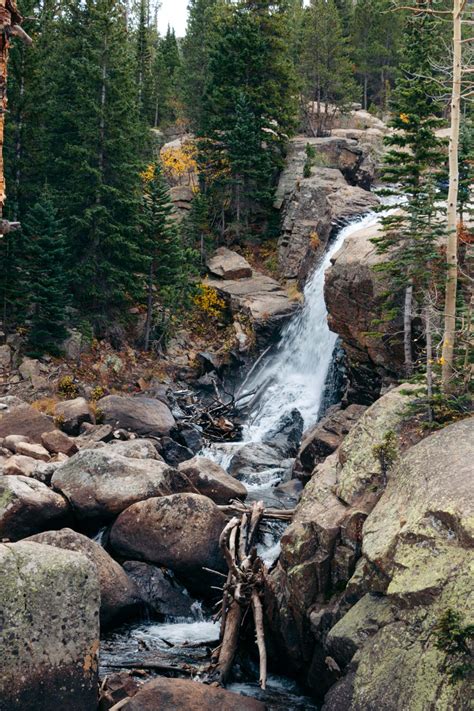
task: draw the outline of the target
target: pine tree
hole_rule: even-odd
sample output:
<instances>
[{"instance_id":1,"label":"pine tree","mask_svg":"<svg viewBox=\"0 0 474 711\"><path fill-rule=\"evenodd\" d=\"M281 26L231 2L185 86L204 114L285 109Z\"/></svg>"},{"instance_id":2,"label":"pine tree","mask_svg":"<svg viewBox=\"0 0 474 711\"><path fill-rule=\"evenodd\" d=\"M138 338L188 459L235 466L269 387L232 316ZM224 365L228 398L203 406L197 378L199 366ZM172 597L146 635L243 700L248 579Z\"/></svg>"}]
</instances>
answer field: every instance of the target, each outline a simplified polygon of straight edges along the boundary
<instances>
[{"instance_id":1,"label":"pine tree","mask_svg":"<svg viewBox=\"0 0 474 711\"><path fill-rule=\"evenodd\" d=\"M144 341L145 350L149 349L152 340L160 342L166 341L171 322L188 302L192 287L191 277L194 254L191 250L184 247L177 225L169 195L169 190L163 175L161 165L157 163L149 166L142 176L144 187L142 206L142 247L148 263L147 296L147 314ZM155 293L158 297L160 305L160 314L156 314L154 300Z\"/></svg>"},{"instance_id":2,"label":"pine tree","mask_svg":"<svg viewBox=\"0 0 474 711\"><path fill-rule=\"evenodd\" d=\"M311 5L305 10L304 45L301 68L303 80L303 111L308 121L308 128L313 135L325 135L330 131L333 119L337 110L344 111L350 103L358 98L358 91L354 79L346 39L344 38L340 16L334 0L311 0Z\"/></svg>"},{"instance_id":3,"label":"pine tree","mask_svg":"<svg viewBox=\"0 0 474 711\"><path fill-rule=\"evenodd\" d=\"M439 38L437 34L438 22L429 14L420 12L408 17L405 33L404 58L394 98L392 127L397 130L386 139L389 150L385 158L385 182L398 185L396 190L404 195L405 201L398 210L383 219L384 234L374 240L379 252L388 258L379 268L388 275L391 289L389 299L391 307L386 314L387 319L393 317L398 309L397 301L403 301L405 367L408 375L413 371L412 338L412 321L415 304L426 296L432 282L432 270L439 256L436 243L444 229L436 202L439 173L445 159L441 144L434 131L441 125L441 107L435 98L437 94L436 78L433 74L432 59L436 54Z\"/></svg>"},{"instance_id":4,"label":"pine tree","mask_svg":"<svg viewBox=\"0 0 474 711\"><path fill-rule=\"evenodd\" d=\"M28 335L28 348L31 355L39 356L45 353L59 354L59 344L68 335L65 328L66 312L69 301L66 267L67 248L64 234L60 228L53 202L45 191L44 195L25 216L23 223L24 245L28 278L30 319Z\"/></svg>"},{"instance_id":5,"label":"pine tree","mask_svg":"<svg viewBox=\"0 0 474 711\"><path fill-rule=\"evenodd\" d=\"M137 92L138 114L141 121L146 125L150 125L153 112L153 78L152 74L153 56L153 34L150 25L150 4L149 0L140 0L138 11L138 25L136 33L136 80Z\"/></svg>"}]
</instances>

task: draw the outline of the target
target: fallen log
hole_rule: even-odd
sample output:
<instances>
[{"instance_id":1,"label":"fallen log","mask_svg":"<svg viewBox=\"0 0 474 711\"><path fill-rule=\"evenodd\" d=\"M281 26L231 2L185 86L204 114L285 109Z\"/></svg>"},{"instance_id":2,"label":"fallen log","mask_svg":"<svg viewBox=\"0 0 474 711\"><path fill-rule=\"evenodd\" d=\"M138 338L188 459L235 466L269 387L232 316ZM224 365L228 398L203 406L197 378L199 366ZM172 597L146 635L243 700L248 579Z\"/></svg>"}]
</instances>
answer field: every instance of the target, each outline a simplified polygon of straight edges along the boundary
<instances>
[{"instance_id":1,"label":"fallen log","mask_svg":"<svg viewBox=\"0 0 474 711\"><path fill-rule=\"evenodd\" d=\"M261 517L266 519L287 521L291 520L294 515L296 509L287 509L265 508ZM218 507L226 516L235 516L236 513L241 515L250 513L252 509L241 502L234 500L230 504L220 505Z\"/></svg>"}]
</instances>

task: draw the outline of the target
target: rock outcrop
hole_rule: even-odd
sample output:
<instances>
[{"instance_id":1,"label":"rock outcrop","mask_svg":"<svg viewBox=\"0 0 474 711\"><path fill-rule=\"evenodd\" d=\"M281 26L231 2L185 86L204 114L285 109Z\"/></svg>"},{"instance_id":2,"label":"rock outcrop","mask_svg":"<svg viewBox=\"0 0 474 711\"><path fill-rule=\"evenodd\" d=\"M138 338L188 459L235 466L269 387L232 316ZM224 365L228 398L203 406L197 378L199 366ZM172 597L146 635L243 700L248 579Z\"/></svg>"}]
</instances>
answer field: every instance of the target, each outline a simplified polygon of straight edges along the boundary
<instances>
[{"instance_id":1,"label":"rock outcrop","mask_svg":"<svg viewBox=\"0 0 474 711\"><path fill-rule=\"evenodd\" d=\"M369 403L375 399L382 383L392 381L403 373L403 325L399 319L391 323L376 324L382 313L385 297L386 285L380 275L373 268L382 261L382 256L376 253L375 246L370 240L378 234L379 229L374 227L362 229L350 235L332 260L332 265L326 273L325 296L331 330L339 334L348 360L351 388L349 398L357 402Z\"/></svg>"},{"instance_id":2,"label":"rock outcrop","mask_svg":"<svg viewBox=\"0 0 474 711\"><path fill-rule=\"evenodd\" d=\"M172 470L162 462L149 459L134 459L115 454L113 446L97 450L82 450L59 467L55 472L51 481L53 488L63 494L68 500L76 515L82 519L112 518L132 504L145 499L171 493Z\"/></svg>"},{"instance_id":3,"label":"rock outcrop","mask_svg":"<svg viewBox=\"0 0 474 711\"><path fill-rule=\"evenodd\" d=\"M2 653L0 680L0 711L55 711L62 708L71 711L90 711L97 707L97 655L99 647L99 614L100 594L95 569L89 560L80 554L30 542L0 545L0 606L2 617L0 628L0 646Z\"/></svg>"},{"instance_id":4,"label":"rock outcrop","mask_svg":"<svg viewBox=\"0 0 474 711\"><path fill-rule=\"evenodd\" d=\"M297 137L291 141L286 166L281 175L276 195L275 207L282 210L282 233L279 240L279 260L281 272L286 279L296 279L300 284L304 281L322 254L335 227L354 217L370 210L378 204L378 198L367 190L348 183L344 175L355 174L364 152L355 141L338 138L317 138ZM315 149L317 157L308 177L304 177L304 167L307 160L306 147L308 143Z\"/></svg>"},{"instance_id":5,"label":"rock outcrop","mask_svg":"<svg viewBox=\"0 0 474 711\"><path fill-rule=\"evenodd\" d=\"M100 588L100 617L101 625L107 625L114 619L120 617L129 612L135 607L143 602L137 588L118 563L112 559L100 545L87 537L70 529L66 528L55 531L49 531L33 536L25 540L67 550L75 551L82 554L89 559L95 568Z\"/></svg>"}]
</instances>

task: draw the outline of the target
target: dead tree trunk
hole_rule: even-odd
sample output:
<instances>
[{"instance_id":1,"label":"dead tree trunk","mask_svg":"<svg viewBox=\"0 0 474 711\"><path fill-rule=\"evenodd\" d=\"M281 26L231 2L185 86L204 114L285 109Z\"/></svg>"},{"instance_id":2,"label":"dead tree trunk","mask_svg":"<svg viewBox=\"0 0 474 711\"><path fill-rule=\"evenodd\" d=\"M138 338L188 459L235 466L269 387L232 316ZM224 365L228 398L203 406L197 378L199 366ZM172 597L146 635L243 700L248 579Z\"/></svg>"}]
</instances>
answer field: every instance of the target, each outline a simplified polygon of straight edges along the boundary
<instances>
[{"instance_id":1,"label":"dead tree trunk","mask_svg":"<svg viewBox=\"0 0 474 711\"><path fill-rule=\"evenodd\" d=\"M220 547L229 569L220 610L215 618L221 618L221 628L220 645L214 652L208 672L208 681L225 685L233 664L238 645L242 623L248 608L252 611L255 627L260 663L260 687L265 690L267 675L267 661L264 632L262 603L260 599L263 583L263 563L257 556L254 544L259 525L264 513L263 502L253 503L251 510L246 509L240 517L233 517L225 527L220 537Z\"/></svg>"}]
</instances>

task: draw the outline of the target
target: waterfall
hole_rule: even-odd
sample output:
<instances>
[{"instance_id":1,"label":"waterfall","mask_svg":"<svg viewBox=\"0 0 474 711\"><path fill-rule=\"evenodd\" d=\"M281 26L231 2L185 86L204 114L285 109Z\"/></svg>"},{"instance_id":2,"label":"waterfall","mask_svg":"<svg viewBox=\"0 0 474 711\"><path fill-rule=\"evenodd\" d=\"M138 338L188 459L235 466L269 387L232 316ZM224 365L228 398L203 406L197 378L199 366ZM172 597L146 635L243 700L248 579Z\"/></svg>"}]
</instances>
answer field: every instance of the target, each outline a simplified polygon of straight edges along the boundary
<instances>
[{"instance_id":1,"label":"waterfall","mask_svg":"<svg viewBox=\"0 0 474 711\"><path fill-rule=\"evenodd\" d=\"M376 225L379 219L378 213L369 213L342 228L327 249L321 261L307 282L304 291L304 306L283 330L278 346L259 366L246 381L240 400L250 402L249 413L243 434L243 441L260 442L281 417L295 408L301 412L306 429L317 421L326 381L336 345L337 335L329 331L324 293L325 273L334 255L340 248L347 237L360 229Z\"/></svg>"}]
</instances>

